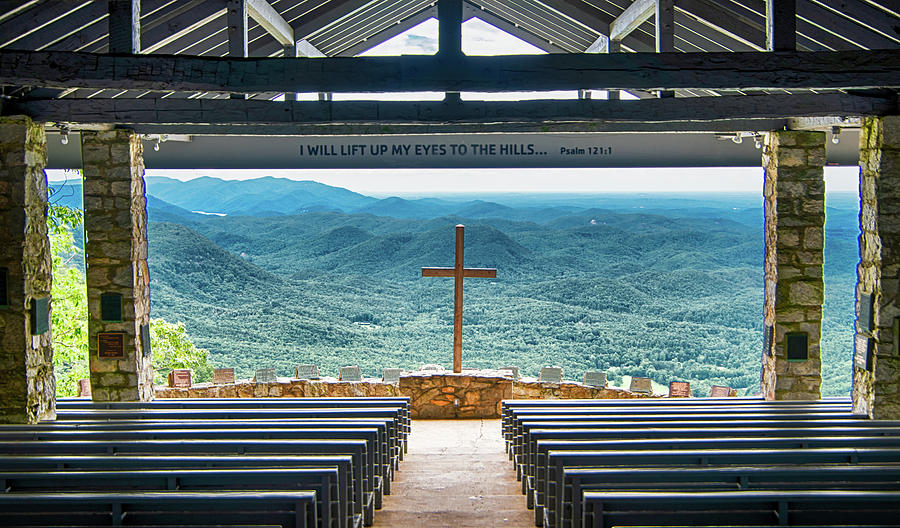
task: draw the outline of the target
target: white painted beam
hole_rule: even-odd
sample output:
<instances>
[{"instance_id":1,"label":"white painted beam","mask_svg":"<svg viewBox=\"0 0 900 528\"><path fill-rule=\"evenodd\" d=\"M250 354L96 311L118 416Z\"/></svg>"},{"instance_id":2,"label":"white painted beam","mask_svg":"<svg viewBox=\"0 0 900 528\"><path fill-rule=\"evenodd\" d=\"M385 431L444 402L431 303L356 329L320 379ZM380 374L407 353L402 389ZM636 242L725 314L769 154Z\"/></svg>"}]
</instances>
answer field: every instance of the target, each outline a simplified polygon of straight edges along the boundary
<instances>
[{"instance_id":1,"label":"white painted beam","mask_svg":"<svg viewBox=\"0 0 900 528\"><path fill-rule=\"evenodd\" d=\"M294 42L294 33L293 29L287 21L265 0L247 0L247 14L277 40L281 45L292 45Z\"/></svg>"},{"instance_id":2,"label":"white painted beam","mask_svg":"<svg viewBox=\"0 0 900 528\"><path fill-rule=\"evenodd\" d=\"M655 14L656 8L656 0L635 0L629 7L610 24L610 40L620 41Z\"/></svg>"},{"instance_id":3,"label":"white painted beam","mask_svg":"<svg viewBox=\"0 0 900 528\"><path fill-rule=\"evenodd\" d=\"M295 47L295 57L308 57L313 58L327 56L306 39L301 39L296 42Z\"/></svg>"},{"instance_id":4,"label":"white painted beam","mask_svg":"<svg viewBox=\"0 0 900 528\"><path fill-rule=\"evenodd\" d=\"M609 52L610 48L610 39L605 35L601 34L585 51L585 53L605 53Z\"/></svg>"}]
</instances>

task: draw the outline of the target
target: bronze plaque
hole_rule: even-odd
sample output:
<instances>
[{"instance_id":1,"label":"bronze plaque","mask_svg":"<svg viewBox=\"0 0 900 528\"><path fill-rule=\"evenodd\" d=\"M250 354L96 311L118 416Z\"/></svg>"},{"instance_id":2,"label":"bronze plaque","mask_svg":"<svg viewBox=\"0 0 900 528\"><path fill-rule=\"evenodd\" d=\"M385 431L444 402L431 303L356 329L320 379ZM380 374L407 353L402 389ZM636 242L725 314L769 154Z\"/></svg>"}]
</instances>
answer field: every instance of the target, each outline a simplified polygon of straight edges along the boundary
<instances>
[{"instance_id":1,"label":"bronze plaque","mask_svg":"<svg viewBox=\"0 0 900 528\"><path fill-rule=\"evenodd\" d=\"M235 381L235 377L234 368L220 368L214 369L213 378L213 383L217 385L229 384L233 384Z\"/></svg>"},{"instance_id":2,"label":"bronze plaque","mask_svg":"<svg viewBox=\"0 0 900 528\"><path fill-rule=\"evenodd\" d=\"M168 376L168 383L169 387L178 388L190 388L192 384L191 369L173 369Z\"/></svg>"},{"instance_id":3,"label":"bronze plaque","mask_svg":"<svg viewBox=\"0 0 900 528\"><path fill-rule=\"evenodd\" d=\"M125 337L125 333L121 332L108 332L104 333L98 333L98 357L105 359L121 359L125 357L124 351Z\"/></svg>"},{"instance_id":4,"label":"bronze plaque","mask_svg":"<svg viewBox=\"0 0 900 528\"><path fill-rule=\"evenodd\" d=\"M859 332L870 333L874 330L874 296L870 294L861 294L859 297L859 312L857 324Z\"/></svg>"},{"instance_id":5,"label":"bronze plaque","mask_svg":"<svg viewBox=\"0 0 900 528\"><path fill-rule=\"evenodd\" d=\"M713 385L710 389L710 397L729 397L736 396L736 391L730 387L724 386Z\"/></svg>"},{"instance_id":6,"label":"bronze plaque","mask_svg":"<svg viewBox=\"0 0 900 528\"><path fill-rule=\"evenodd\" d=\"M636 393L651 394L653 393L652 382L650 378L638 377L632 377L629 390Z\"/></svg>"},{"instance_id":7,"label":"bronze plaque","mask_svg":"<svg viewBox=\"0 0 900 528\"><path fill-rule=\"evenodd\" d=\"M689 382L678 381L674 381L669 383L669 398L687 398L692 397L691 387Z\"/></svg>"},{"instance_id":8,"label":"bronze plaque","mask_svg":"<svg viewBox=\"0 0 900 528\"><path fill-rule=\"evenodd\" d=\"M862 334L856 334L854 342L854 363L857 368L867 370L871 370L872 364L871 357L873 340Z\"/></svg>"}]
</instances>

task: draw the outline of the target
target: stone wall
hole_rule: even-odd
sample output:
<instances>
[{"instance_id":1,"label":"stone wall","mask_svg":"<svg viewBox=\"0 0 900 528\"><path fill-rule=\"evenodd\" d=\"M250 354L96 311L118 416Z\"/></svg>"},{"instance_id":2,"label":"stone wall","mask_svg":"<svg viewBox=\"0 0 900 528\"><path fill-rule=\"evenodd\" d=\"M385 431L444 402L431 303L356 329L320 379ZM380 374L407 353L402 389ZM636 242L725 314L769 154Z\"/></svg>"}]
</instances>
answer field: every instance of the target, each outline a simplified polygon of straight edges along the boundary
<instances>
[{"instance_id":1,"label":"stone wall","mask_svg":"<svg viewBox=\"0 0 900 528\"><path fill-rule=\"evenodd\" d=\"M864 118L860 139L860 261L858 265L856 343L857 349L854 354L852 399L855 413L866 414L877 419L900 419L900 359L897 340L900 323L900 304L898 300L900 285L900 115L881 118ZM864 313L871 308L871 320L866 322ZM864 306L867 296L871 296L871 306Z\"/></svg>"},{"instance_id":2,"label":"stone wall","mask_svg":"<svg viewBox=\"0 0 900 528\"><path fill-rule=\"evenodd\" d=\"M825 186L824 182L825 134L820 132L780 131L767 134L763 158L764 169L765 261L764 326L765 330L761 382L762 392L767 399L820 399L821 373L820 344L821 338L822 305L824 301L823 265L824 259ZM807 336L807 355L805 360L789 359L787 351L788 334Z\"/></svg>"},{"instance_id":3,"label":"stone wall","mask_svg":"<svg viewBox=\"0 0 900 528\"><path fill-rule=\"evenodd\" d=\"M53 372L51 331L32 336L30 306L34 298L49 298L51 291L52 263L47 228L47 181L43 168L46 162L46 139L43 125L36 124L26 117L0 117L0 268L7 269L8 307L0 309L0 423L35 423L40 420L55 418L55 380Z\"/></svg>"},{"instance_id":4,"label":"stone wall","mask_svg":"<svg viewBox=\"0 0 900 528\"><path fill-rule=\"evenodd\" d=\"M150 305L149 272L147 264L147 219L142 146L139 136L128 130L82 132L82 151L84 175L85 249L89 320L89 361L93 399L99 401L150 401L153 397L153 373L148 342L145 350L140 327L149 324ZM121 357L99 357L99 333L124 333L124 350ZM104 321L101 316L101 297L104 293L121 295L122 317L117 321Z\"/></svg>"},{"instance_id":5,"label":"stone wall","mask_svg":"<svg viewBox=\"0 0 900 528\"><path fill-rule=\"evenodd\" d=\"M376 378L357 382L339 381L333 377L319 380L303 380L280 378L274 383L254 383L249 380L239 380L235 383L225 385L199 384L189 388L156 388L156 398L241 398L264 397L376 397L405 396L410 398L412 418L432 419L475 418L496 418L500 416L500 402L504 399L625 399L650 397L620 389L588 387L576 382L546 383L530 379L516 381L497 372L490 371L477 373L427 372L409 373L401 376L398 384L385 383Z\"/></svg>"}]
</instances>

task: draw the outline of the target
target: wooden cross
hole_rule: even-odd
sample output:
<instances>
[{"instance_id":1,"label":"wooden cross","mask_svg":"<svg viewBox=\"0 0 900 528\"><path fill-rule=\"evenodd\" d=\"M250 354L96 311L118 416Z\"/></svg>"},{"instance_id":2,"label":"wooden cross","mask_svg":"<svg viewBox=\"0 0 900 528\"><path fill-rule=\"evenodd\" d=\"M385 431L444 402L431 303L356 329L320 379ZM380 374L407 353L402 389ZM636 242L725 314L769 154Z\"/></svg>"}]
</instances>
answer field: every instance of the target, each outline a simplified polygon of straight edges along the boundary
<instances>
[{"instance_id":1,"label":"wooden cross","mask_svg":"<svg viewBox=\"0 0 900 528\"><path fill-rule=\"evenodd\" d=\"M454 373L461 373L462 329L463 291L463 281L464 277L475 278L496 278L498 271L494 268L464 268L464 225L456 225L456 244L455 267L422 267L422 277L453 277L455 281L454 310L453 368Z\"/></svg>"}]
</instances>

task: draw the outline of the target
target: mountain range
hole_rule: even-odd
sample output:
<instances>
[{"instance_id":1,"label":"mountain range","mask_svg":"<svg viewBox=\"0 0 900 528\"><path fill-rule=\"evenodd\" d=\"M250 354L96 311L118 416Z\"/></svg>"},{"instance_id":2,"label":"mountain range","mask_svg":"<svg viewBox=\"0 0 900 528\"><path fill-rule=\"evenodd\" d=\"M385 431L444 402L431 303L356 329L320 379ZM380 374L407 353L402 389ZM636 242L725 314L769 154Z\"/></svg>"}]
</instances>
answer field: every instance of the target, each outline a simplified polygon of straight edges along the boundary
<instances>
[{"instance_id":1,"label":"mountain range","mask_svg":"<svg viewBox=\"0 0 900 528\"><path fill-rule=\"evenodd\" d=\"M699 395L711 384L731 385L749 394L758 388L762 295L762 213L758 196L674 195L608 196L498 195L489 197L375 198L322 184L267 178L237 182L204 178L183 182L166 178L148 177L153 316L184 323L198 345L209 349L215 365L235 367L239 375L250 376L256 368L271 366L286 376L297 363L316 363L324 373L334 373L341 365L359 364L367 375L377 375L381 368L450 362L453 290L447 280L420 277L420 267L453 265L454 224L466 224L466 266L499 268L497 280L467 279L464 319L464 366L486 367L517 363L527 375L548 364L563 365L568 379L577 379L585 369L606 369L613 381L625 375L648 376L663 384L676 379L691 381ZM829 196L826 256L825 389L828 394L847 394L857 247L853 196ZM80 191L72 181L55 195L60 202L78 205Z\"/></svg>"}]
</instances>

